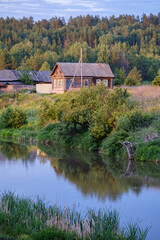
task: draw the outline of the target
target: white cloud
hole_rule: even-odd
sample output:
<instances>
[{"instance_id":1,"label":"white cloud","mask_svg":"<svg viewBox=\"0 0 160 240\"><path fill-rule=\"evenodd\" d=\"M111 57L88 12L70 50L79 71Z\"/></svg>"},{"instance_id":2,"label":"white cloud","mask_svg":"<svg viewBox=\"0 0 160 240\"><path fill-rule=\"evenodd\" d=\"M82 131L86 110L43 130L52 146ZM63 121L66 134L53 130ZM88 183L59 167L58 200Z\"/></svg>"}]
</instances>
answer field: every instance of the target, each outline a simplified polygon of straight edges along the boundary
<instances>
[{"instance_id":1,"label":"white cloud","mask_svg":"<svg viewBox=\"0 0 160 240\"><path fill-rule=\"evenodd\" d=\"M0 3L15 3L20 2L18 3L25 2L32 2L32 0L0 0Z\"/></svg>"},{"instance_id":2,"label":"white cloud","mask_svg":"<svg viewBox=\"0 0 160 240\"><path fill-rule=\"evenodd\" d=\"M69 6L67 5L71 6L70 5L74 6L78 6L89 7L90 8L95 6L99 4L98 3L94 1L86 0L75 0L77 1L73 0L45 0L46 3L57 4L64 5Z\"/></svg>"},{"instance_id":3,"label":"white cloud","mask_svg":"<svg viewBox=\"0 0 160 240\"><path fill-rule=\"evenodd\" d=\"M76 2L72 0L45 0L45 2L50 3L57 4L68 5L73 4Z\"/></svg>"},{"instance_id":4,"label":"white cloud","mask_svg":"<svg viewBox=\"0 0 160 240\"><path fill-rule=\"evenodd\" d=\"M31 7L39 7L40 5L41 4L31 3L23 3L20 5Z\"/></svg>"}]
</instances>

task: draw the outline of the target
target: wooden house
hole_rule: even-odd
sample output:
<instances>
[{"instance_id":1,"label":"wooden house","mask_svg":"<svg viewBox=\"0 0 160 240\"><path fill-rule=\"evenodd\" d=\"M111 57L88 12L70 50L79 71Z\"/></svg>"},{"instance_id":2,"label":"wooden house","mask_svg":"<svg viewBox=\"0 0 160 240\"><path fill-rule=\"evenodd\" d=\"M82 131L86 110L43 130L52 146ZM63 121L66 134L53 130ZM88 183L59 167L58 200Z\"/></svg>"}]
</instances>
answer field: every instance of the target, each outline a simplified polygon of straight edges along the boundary
<instances>
[{"instance_id":1,"label":"wooden house","mask_svg":"<svg viewBox=\"0 0 160 240\"><path fill-rule=\"evenodd\" d=\"M68 90L73 90L75 91L80 90L81 87L86 87L96 85L103 81L104 85L112 90L113 86L113 80L114 76L111 70L109 65L104 63L81 63L83 64L75 63L63 63L58 62L51 73L52 85L53 93L63 93Z\"/></svg>"}]
</instances>

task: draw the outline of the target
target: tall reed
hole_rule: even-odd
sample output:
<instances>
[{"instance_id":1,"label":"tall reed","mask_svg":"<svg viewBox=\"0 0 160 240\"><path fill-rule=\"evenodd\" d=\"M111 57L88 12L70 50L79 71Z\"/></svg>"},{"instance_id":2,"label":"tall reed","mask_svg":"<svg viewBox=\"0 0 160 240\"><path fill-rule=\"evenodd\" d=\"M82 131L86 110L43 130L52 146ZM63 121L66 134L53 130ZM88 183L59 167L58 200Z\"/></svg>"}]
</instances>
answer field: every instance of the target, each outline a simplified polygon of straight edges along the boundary
<instances>
[{"instance_id":1,"label":"tall reed","mask_svg":"<svg viewBox=\"0 0 160 240\"><path fill-rule=\"evenodd\" d=\"M68 233L73 233L72 238L74 234L75 239L110 239L108 240L117 239L145 239L148 229L144 230L144 231L136 224L127 228L119 229L119 219L118 214L114 211L106 211L100 210L97 212L91 209L86 212L85 216L81 216L81 214L76 211L74 207L70 208L61 208L56 205L52 206L46 206L44 202L38 197L35 199L20 197L13 193L9 192L1 194L0 199L0 235L6 235L18 239L25 239L20 236L26 235L30 237L28 239L40 239L41 235L37 238L37 234L40 234L47 229L50 229L51 232L54 228L61 230L61 235L63 232ZM44 239L50 239L49 237Z\"/></svg>"}]
</instances>

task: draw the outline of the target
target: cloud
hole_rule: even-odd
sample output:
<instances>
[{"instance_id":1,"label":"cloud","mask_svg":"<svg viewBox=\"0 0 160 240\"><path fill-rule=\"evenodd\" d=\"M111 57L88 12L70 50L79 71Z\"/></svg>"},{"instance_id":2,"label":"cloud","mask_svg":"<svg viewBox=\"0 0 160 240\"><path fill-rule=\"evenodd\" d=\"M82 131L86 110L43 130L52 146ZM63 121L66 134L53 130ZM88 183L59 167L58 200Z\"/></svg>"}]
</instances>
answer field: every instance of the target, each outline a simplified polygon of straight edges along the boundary
<instances>
[{"instance_id":1,"label":"cloud","mask_svg":"<svg viewBox=\"0 0 160 240\"><path fill-rule=\"evenodd\" d=\"M37 3L23 3L20 5L31 7L39 7L41 5Z\"/></svg>"},{"instance_id":2,"label":"cloud","mask_svg":"<svg viewBox=\"0 0 160 240\"><path fill-rule=\"evenodd\" d=\"M25 2L34 2L31 0L0 0L1 3L15 3L15 5L18 1L18 3Z\"/></svg>"},{"instance_id":3,"label":"cloud","mask_svg":"<svg viewBox=\"0 0 160 240\"><path fill-rule=\"evenodd\" d=\"M53 4L51 3L55 4L68 5L74 4L76 2L72 0L45 0L45 2L49 3Z\"/></svg>"},{"instance_id":4,"label":"cloud","mask_svg":"<svg viewBox=\"0 0 160 240\"><path fill-rule=\"evenodd\" d=\"M90 7L88 8L98 5L98 2L94 1L86 0L75 0L77 1L73 0L45 0L46 3L55 4L63 5L68 6L77 6Z\"/></svg>"}]
</instances>

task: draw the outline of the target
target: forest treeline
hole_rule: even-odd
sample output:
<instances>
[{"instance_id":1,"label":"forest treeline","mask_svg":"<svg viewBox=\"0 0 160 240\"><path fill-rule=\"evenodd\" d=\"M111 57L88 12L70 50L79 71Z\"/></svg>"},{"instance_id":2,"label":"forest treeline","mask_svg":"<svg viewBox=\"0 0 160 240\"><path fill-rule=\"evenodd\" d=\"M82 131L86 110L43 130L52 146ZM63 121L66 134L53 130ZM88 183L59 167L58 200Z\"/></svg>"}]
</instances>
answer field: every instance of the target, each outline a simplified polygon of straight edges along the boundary
<instances>
[{"instance_id":1,"label":"forest treeline","mask_svg":"<svg viewBox=\"0 0 160 240\"><path fill-rule=\"evenodd\" d=\"M67 24L63 18L54 17L49 20L44 19L36 22L35 23L33 17L20 19L10 18L0 18L0 69L17 69L28 68L35 71L42 70L52 70L54 65L57 61L70 62L77 62L79 59L81 46L83 49L83 62L102 62L109 63L117 78L122 71L127 75L134 66L140 71L143 81L153 81L160 67L160 13L157 15L150 14L148 17L145 13L142 17L131 15L119 15L119 17L112 16L110 17L102 17L89 15L83 16L79 16L75 18L70 17Z\"/></svg>"}]
</instances>

